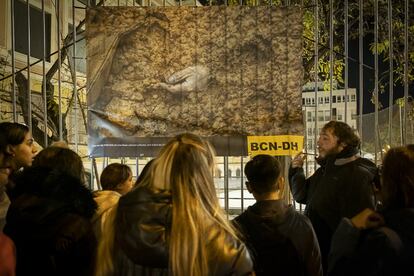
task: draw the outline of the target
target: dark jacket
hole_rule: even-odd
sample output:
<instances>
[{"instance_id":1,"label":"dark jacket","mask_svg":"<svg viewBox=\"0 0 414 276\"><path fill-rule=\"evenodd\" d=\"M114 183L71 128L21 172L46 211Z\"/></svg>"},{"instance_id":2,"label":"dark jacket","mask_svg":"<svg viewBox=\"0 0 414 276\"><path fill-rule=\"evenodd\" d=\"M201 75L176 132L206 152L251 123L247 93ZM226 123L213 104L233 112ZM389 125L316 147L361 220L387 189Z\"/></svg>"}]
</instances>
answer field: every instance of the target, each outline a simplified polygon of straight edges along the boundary
<instances>
[{"instance_id":1,"label":"dark jacket","mask_svg":"<svg viewBox=\"0 0 414 276\"><path fill-rule=\"evenodd\" d=\"M245 211L234 220L236 224L243 234L246 240L246 244L254 256L255 270L257 275L293 275L297 276L304 275L322 275L321 257L318 242L309 219L305 216L295 211L293 207L287 205L281 200L267 200L265 201L259 201Z\"/></svg>"},{"instance_id":2,"label":"dark jacket","mask_svg":"<svg viewBox=\"0 0 414 276\"><path fill-rule=\"evenodd\" d=\"M168 275L169 256L168 242L171 226L172 203L170 191L156 191L143 187L138 187L120 198L117 213L115 225L114 275ZM214 248L208 253L210 257L210 262L209 267L210 271L209 275L250 275L254 269L249 254L244 245L229 236L220 249ZM213 238L218 237L213 234L217 230L213 226L210 233ZM211 243L206 239L207 244Z\"/></svg>"},{"instance_id":3,"label":"dark jacket","mask_svg":"<svg viewBox=\"0 0 414 276\"><path fill-rule=\"evenodd\" d=\"M17 183L22 189L22 193L12 201L7 214L7 221L4 231L15 243L17 255L17 264L16 271L17 275L91 275L93 268L94 253L96 249L96 241L90 220L97 207L91 192L78 180L61 172L43 168L32 168L27 170L17 179Z\"/></svg>"},{"instance_id":4,"label":"dark jacket","mask_svg":"<svg viewBox=\"0 0 414 276\"><path fill-rule=\"evenodd\" d=\"M331 252L329 259L329 275L351 275L378 276L376 275L392 276L396 275L403 276L414 275L414 268L413 264L414 256L414 209L402 209L393 211L384 212L385 226L376 229L362 230L355 228L347 218L343 219L333 237Z\"/></svg>"},{"instance_id":5,"label":"dark jacket","mask_svg":"<svg viewBox=\"0 0 414 276\"><path fill-rule=\"evenodd\" d=\"M327 260L329 252L331 238L342 217L352 217L361 211L366 208L374 208L373 192L372 183L377 171L375 164L364 158L360 158L342 165L334 164L342 159L336 156L327 159L325 163L310 177L306 179L304 173L303 168L290 168L289 173L289 183L294 199L299 203L306 204L305 215L307 215L311 221L318 239L323 261L324 270L326 270Z\"/></svg>"}]
</instances>

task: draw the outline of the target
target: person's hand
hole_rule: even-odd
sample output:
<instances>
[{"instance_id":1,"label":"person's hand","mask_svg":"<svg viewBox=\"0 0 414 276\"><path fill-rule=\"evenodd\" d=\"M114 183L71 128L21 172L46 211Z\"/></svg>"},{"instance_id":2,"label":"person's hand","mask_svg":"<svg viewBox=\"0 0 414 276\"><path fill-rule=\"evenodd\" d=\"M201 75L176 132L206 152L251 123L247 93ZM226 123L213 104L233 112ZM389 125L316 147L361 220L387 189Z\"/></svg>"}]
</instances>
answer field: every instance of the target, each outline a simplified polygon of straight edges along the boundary
<instances>
[{"instance_id":1,"label":"person's hand","mask_svg":"<svg viewBox=\"0 0 414 276\"><path fill-rule=\"evenodd\" d=\"M303 167L304 161L306 157L306 154L304 153L300 153L294 157L292 161L291 166L292 168L296 168Z\"/></svg>"},{"instance_id":2,"label":"person's hand","mask_svg":"<svg viewBox=\"0 0 414 276\"><path fill-rule=\"evenodd\" d=\"M380 226L384 224L384 220L382 216L371 209L367 208L352 218L351 221L354 226L355 227L359 229L364 229L375 228Z\"/></svg>"},{"instance_id":3,"label":"person's hand","mask_svg":"<svg viewBox=\"0 0 414 276\"><path fill-rule=\"evenodd\" d=\"M155 87L159 87L167 90L172 93L183 92L189 92L197 90L202 90L207 87L210 73L209 69L205 66L199 65L191 66L179 71L174 73L166 79L166 81L155 85Z\"/></svg>"}]
</instances>

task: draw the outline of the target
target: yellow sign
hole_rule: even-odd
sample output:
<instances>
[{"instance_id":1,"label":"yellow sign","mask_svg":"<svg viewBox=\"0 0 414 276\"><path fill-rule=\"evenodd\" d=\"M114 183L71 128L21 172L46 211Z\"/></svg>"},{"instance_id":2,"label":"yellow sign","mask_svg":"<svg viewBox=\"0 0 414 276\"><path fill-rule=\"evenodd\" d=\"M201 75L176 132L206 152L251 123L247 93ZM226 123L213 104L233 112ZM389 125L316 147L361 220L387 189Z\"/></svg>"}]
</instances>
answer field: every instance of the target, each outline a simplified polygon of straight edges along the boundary
<instances>
[{"instance_id":1,"label":"yellow sign","mask_svg":"<svg viewBox=\"0 0 414 276\"><path fill-rule=\"evenodd\" d=\"M275 156L280 156L287 155L292 156L297 154L302 151L303 147L304 136L292 135L280 135L276 136L247 136L248 151L248 155L252 156L260 154L265 154Z\"/></svg>"}]
</instances>

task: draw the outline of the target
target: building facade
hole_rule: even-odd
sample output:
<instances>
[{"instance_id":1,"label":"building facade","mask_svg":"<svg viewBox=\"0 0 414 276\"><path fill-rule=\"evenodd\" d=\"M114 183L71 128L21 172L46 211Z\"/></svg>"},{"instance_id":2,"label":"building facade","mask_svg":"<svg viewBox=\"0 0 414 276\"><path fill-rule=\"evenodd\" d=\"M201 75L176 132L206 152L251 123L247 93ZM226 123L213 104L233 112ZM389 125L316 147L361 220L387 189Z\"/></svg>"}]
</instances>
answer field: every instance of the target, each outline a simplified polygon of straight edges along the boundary
<instances>
[{"instance_id":1,"label":"building facade","mask_svg":"<svg viewBox=\"0 0 414 276\"><path fill-rule=\"evenodd\" d=\"M305 128L305 142L304 146L305 150L308 154L307 158L306 169L307 174L310 175L315 171L316 166L314 159L317 153L316 144L321 128L328 122L332 120L341 121L346 123L356 130L357 128L357 97L355 88L339 89L336 84L333 87L332 92L324 90L323 82L319 82L317 92L315 92L315 83L311 83L303 87L302 98L302 106Z\"/></svg>"}]
</instances>

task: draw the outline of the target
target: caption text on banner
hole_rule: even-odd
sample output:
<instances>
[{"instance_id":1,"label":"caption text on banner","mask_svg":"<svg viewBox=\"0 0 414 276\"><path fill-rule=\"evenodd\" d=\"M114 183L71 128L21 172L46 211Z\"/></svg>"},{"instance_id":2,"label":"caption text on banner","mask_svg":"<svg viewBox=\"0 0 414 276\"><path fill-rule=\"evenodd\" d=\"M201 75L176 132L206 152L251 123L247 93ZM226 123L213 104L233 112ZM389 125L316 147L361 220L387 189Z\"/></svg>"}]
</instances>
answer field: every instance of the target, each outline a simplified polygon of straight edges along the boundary
<instances>
[{"instance_id":1,"label":"caption text on banner","mask_svg":"<svg viewBox=\"0 0 414 276\"><path fill-rule=\"evenodd\" d=\"M303 147L304 136L292 135L278 135L276 136L248 136L247 138L248 152L249 156L252 156L260 154L266 154L276 156L285 156L289 155L292 156L297 154L302 151Z\"/></svg>"}]
</instances>

